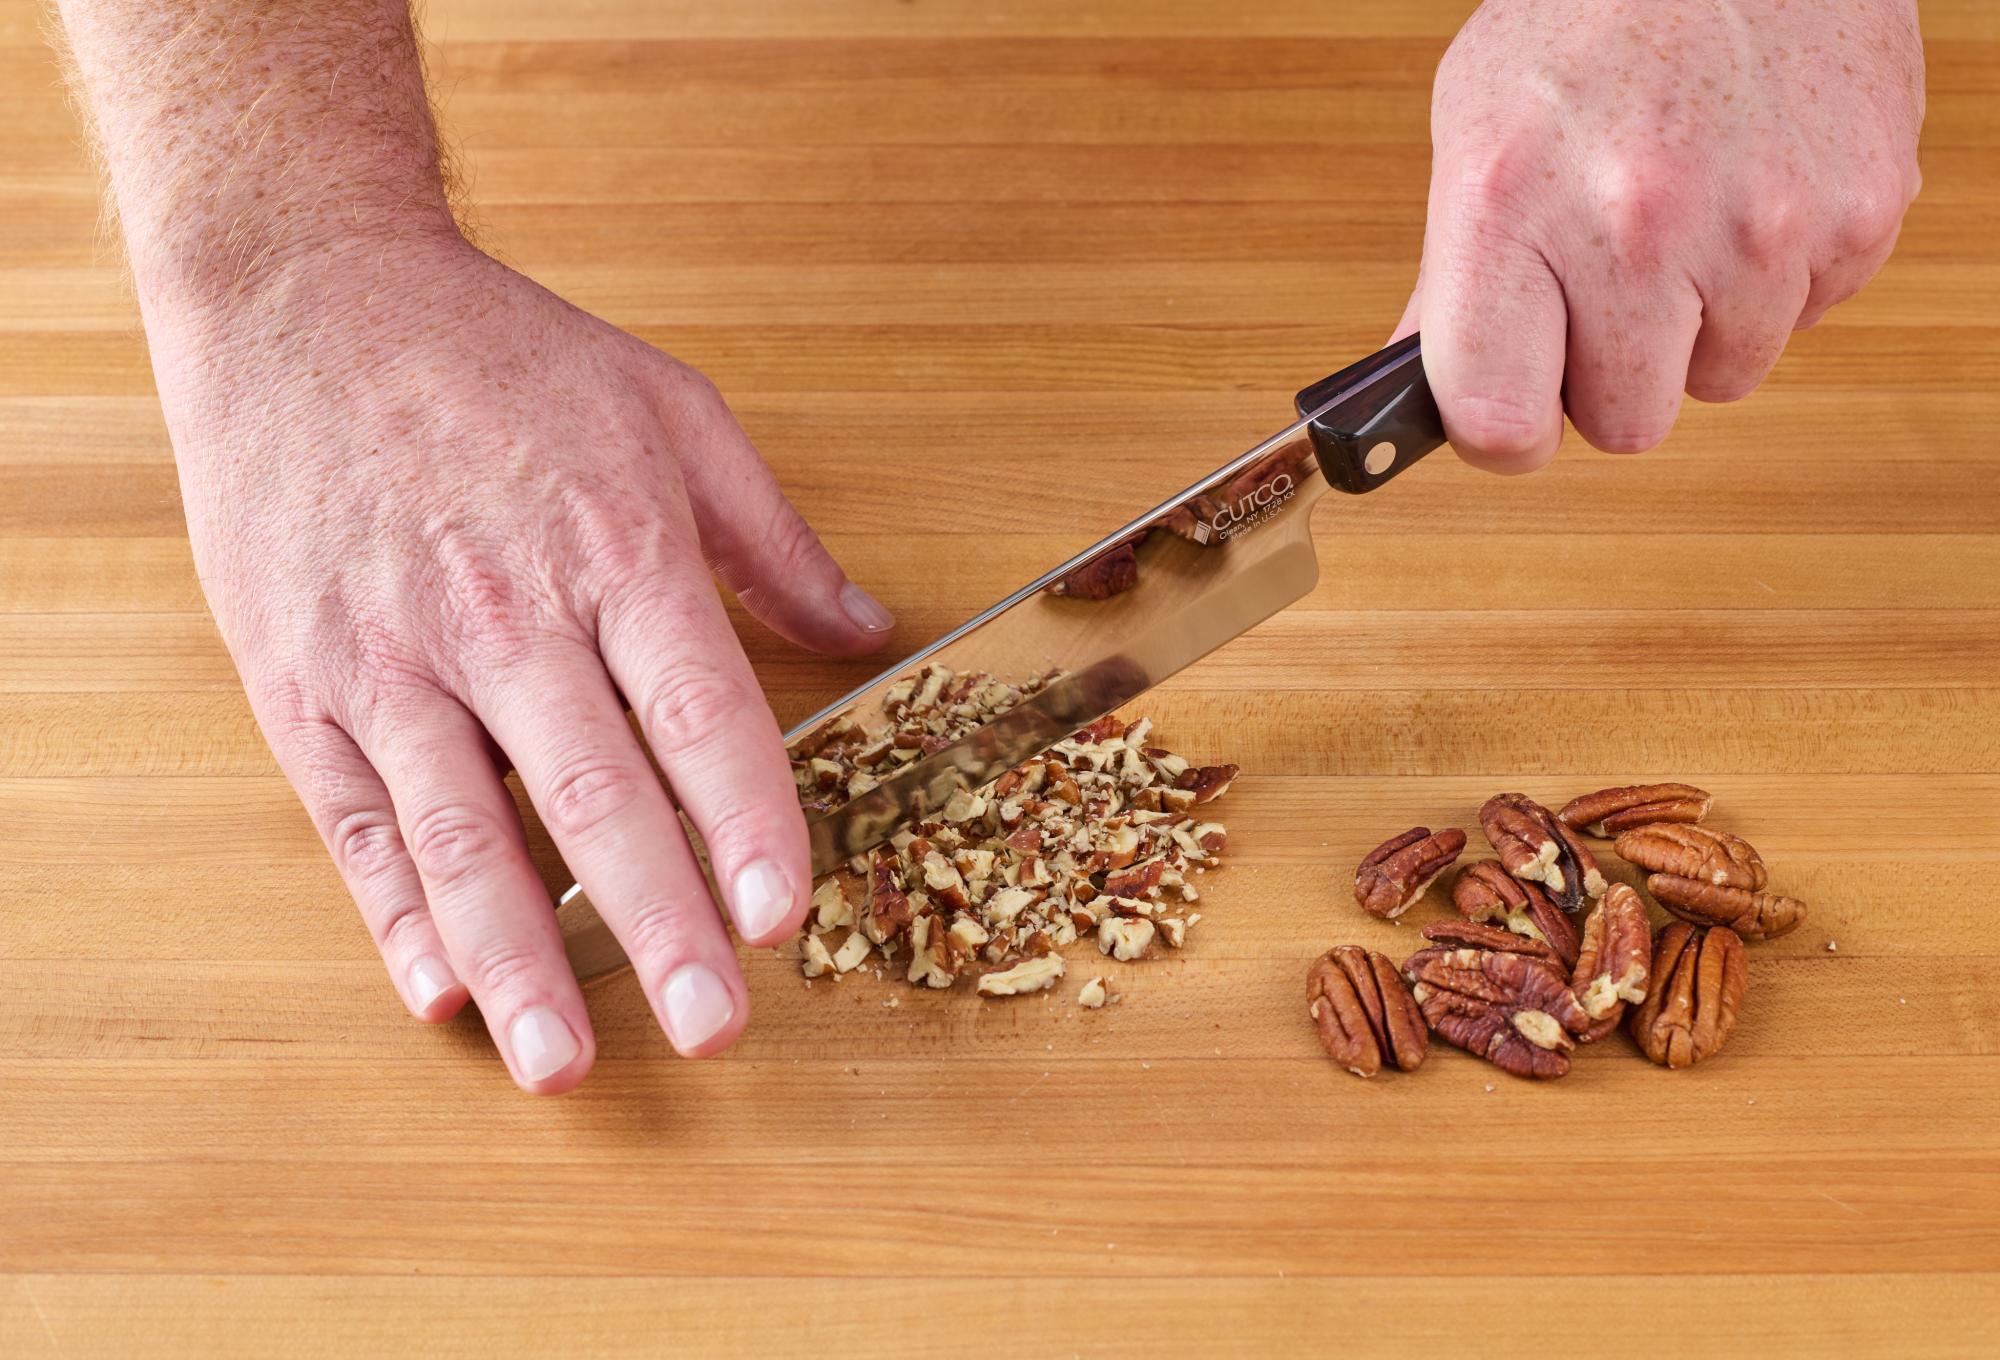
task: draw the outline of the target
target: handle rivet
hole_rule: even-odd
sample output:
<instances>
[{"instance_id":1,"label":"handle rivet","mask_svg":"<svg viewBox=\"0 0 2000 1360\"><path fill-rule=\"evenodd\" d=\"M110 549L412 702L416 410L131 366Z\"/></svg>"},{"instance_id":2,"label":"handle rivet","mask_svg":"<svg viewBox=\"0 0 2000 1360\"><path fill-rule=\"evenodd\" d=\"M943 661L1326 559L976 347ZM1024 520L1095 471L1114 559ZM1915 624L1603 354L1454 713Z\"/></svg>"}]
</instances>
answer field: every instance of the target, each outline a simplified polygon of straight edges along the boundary
<instances>
[{"instance_id":1,"label":"handle rivet","mask_svg":"<svg viewBox=\"0 0 2000 1360\"><path fill-rule=\"evenodd\" d=\"M1363 465L1366 472L1371 475L1380 475L1392 468L1398 451L1392 441L1382 441L1370 448L1364 456Z\"/></svg>"}]
</instances>

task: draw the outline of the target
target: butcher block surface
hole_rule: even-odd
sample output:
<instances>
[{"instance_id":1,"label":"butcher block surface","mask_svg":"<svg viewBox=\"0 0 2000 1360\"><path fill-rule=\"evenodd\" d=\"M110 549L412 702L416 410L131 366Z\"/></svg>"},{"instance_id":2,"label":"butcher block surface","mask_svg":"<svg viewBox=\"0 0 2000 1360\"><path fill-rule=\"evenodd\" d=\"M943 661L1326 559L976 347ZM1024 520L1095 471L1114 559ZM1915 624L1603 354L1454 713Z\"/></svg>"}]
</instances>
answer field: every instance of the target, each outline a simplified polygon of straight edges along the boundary
<instances>
[{"instance_id":1,"label":"butcher block surface","mask_svg":"<svg viewBox=\"0 0 2000 1360\"><path fill-rule=\"evenodd\" d=\"M2000 15L1984 0L1924 4L1931 77L1922 195L1881 278L1806 334L1750 400L1689 410L1664 448L1615 458L1571 442L1549 471L1500 480L1440 453L1375 495L1321 503L1315 591L1136 705L1177 752L1244 771L1219 805L1231 842L1184 953L1115 965L1081 944L1054 993L996 1001L859 976L806 988L792 950L746 956L755 1018L726 1058L677 1060L627 973L591 987L597 1071L561 1100L518 1093L473 1014L436 1029L406 1019L332 867L257 731L196 585L142 335L31 0L0 8L0 872L0 1355L984 1354L1992 1354L2000 1328L2000 914ZM1468 3L833 0L431 0L425 23L484 244L541 282L710 374L836 555L901 617L894 647L911 650L1285 421L1292 391L1382 344L1406 300L1422 235L1430 74ZM1651 778L1694 781L1812 914L1795 934L1749 948L1749 997L1727 1048L1691 1071L1657 1069L1622 1034L1580 1053L1567 1080L1530 1084L1438 1043L1420 1072L1357 1080L1325 1059L1305 1012L1306 965L1338 941L1404 956L1448 905L1442 883L1398 925L1365 918L1350 895L1361 854L1411 825L1476 827L1480 801L1509 788L1547 800ZM803 654L735 615L780 720L797 721L873 669ZM1074 991L1101 971L1121 1000L1084 1011ZM542 831L530 830L551 889L570 882Z\"/></svg>"}]
</instances>

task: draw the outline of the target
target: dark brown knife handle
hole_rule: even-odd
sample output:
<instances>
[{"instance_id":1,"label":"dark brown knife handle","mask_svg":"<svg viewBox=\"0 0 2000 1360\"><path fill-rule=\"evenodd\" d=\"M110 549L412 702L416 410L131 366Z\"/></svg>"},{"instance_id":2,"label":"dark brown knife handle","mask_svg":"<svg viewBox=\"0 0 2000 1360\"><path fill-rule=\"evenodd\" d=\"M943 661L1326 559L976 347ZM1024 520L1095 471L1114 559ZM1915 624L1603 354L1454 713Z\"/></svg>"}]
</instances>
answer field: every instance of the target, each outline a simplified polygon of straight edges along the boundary
<instances>
[{"instance_id":1,"label":"dark brown knife handle","mask_svg":"<svg viewBox=\"0 0 2000 1360\"><path fill-rule=\"evenodd\" d=\"M1356 494L1374 490L1445 442L1445 431L1423 369L1419 334L1413 334L1299 392L1294 403L1301 417L1309 420L1308 430L1326 479L1335 489Z\"/></svg>"}]
</instances>

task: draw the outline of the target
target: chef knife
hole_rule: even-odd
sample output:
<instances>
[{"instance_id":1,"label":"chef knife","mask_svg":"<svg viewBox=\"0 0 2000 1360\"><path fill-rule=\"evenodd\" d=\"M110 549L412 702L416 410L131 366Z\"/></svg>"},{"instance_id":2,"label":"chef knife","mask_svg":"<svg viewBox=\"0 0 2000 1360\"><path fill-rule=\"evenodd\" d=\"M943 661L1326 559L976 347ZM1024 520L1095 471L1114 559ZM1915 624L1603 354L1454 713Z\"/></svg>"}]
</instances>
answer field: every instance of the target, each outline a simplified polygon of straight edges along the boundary
<instances>
[{"instance_id":1,"label":"chef knife","mask_svg":"<svg viewBox=\"0 0 2000 1360\"><path fill-rule=\"evenodd\" d=\"M943 665L955 673L986 672L1014 685L1052 676L1015 706L933 752L900 766L852 799L806 818L815 878L945 804L955 790L978 787L1129 701L1308 593L1319 575L1308 523L1313 506L1329 488L1348 494L1372 492L1444 442L1443 426L1423 372L1419 336L1414 334L1298 392L1293 423L797 725L784 738L798 756L829 723L853 722L872 730L892 725L885 707L891 687L928 666ZM617 941L577 886L561 899L559 916L570 961L581 980L616 971L628 962Z\"/></svg>"}]
</instances>

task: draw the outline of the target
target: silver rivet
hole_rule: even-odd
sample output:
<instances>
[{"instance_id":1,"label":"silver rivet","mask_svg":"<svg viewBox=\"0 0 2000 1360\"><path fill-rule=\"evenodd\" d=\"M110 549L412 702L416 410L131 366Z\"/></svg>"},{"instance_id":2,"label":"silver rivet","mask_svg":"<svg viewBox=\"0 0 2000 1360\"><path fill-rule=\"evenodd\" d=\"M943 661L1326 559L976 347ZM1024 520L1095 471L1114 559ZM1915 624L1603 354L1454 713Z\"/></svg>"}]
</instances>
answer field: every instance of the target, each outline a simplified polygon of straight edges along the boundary
<instances>
[{"instance_id":1,"label":"silver rivet","mask_svg":"<svg viewBox=\"0 0 2000 1360\"><path fill-rule=\"evenodd\" d=\"M1371 475L1380 475L1388 470L1395 462L1397 450L1393 442L1383 441L1370 448L1364 457L1363 463L1365 471Z\"/></svg>"}]
</instances>

